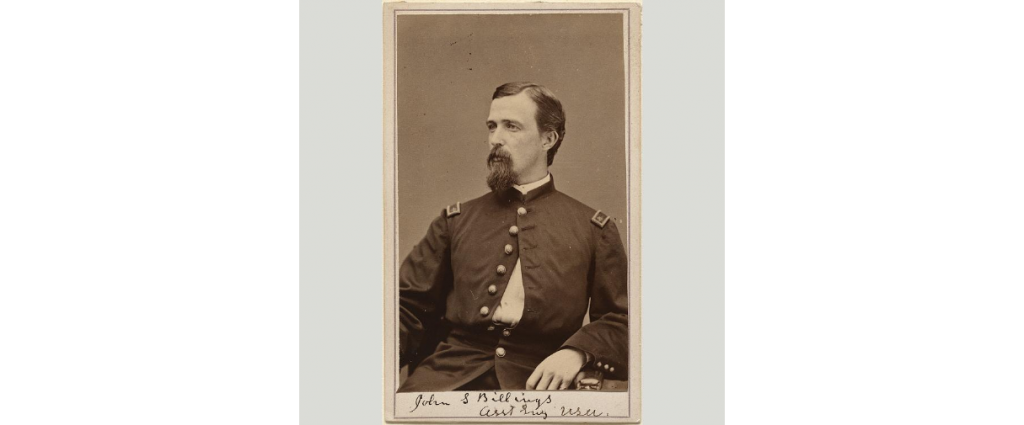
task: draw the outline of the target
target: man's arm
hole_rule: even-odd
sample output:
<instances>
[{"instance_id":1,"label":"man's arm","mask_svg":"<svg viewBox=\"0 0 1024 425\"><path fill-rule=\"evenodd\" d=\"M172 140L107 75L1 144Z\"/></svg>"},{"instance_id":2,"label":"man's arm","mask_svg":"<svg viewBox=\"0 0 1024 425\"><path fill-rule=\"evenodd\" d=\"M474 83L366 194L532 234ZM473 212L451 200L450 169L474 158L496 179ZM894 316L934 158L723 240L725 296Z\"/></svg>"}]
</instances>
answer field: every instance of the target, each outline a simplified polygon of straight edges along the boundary
<instances>
[{"instance_id":1,"label":"man's arm","mask_svg":"<svg viewBox=\"0 0 1024 425\"><path fill-rule=\"evenodd\" d=\"M425 333L434 328L445 314L445 298L452 285L452 276L450 256L450 241L446 215L443 211L431 224L426 235L413 249L404 261L399 271L400 358L400 363L404 365L416 358L421 358L430 353L420 352L425 349L432 351L434 347L421 347Z\"/></svg>"},{"instance_id":2,"label":"man's arm","mask_svg":"<svg viewBox=\"0 0 1024 425\"><path fill-rule=\"evenodd\" d=\"M591 322L583 327L567 340L557 352L543 361L527 381L527 389L558 389L562 386L567 387L571 380L588 360L607 375L616 379L626 379L628 375L628 350L629 346L627 285L628 281L627 257L614 222L609 220L606 226L597 230L599 234L592 269L590 316Z\"/></svg>"}]
</instances>

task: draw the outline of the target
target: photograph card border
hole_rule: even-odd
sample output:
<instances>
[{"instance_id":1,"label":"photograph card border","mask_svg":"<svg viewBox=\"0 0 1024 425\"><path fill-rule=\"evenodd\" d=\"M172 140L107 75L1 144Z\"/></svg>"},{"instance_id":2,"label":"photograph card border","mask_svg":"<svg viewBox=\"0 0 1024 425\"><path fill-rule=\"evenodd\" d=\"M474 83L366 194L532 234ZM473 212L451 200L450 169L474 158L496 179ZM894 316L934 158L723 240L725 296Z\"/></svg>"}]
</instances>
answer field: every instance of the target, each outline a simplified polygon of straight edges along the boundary
<instances>
[{"instance_id":1,"label":"photograph card border","mask_svg":"<svg viewBox=\"0 0 1024 425\"><path fill-rule=\"evenodd\" d=\"M401 421L432 422L534 422L579 422L626 423L640 421L641 365L641 226L640 219L641 203L640 154L641 144L640 117L641 95L640 44L640 4L622 2L485 3L430 3L386 2L383 7L384 51L384 123L383 127L384 157L384 330L384 393L385 419L389 422ZM397 389L399 372L397 350L397 272L401 259L398 252L397 147L397 16L404 14L521 14L525 13L621 13L624 20L626 115L626 136L627 228L629 271L628 295L629 309L629 386L625 392L627 407L625 415L598 417L536 417L486 418L478 416L423 417L402 415L396 410L399 404ZM558 398L569 402L582 401L614 393L575 392L558 394ZM539 395L549 392L526 392Z\"/></svg>"}]
</instances>

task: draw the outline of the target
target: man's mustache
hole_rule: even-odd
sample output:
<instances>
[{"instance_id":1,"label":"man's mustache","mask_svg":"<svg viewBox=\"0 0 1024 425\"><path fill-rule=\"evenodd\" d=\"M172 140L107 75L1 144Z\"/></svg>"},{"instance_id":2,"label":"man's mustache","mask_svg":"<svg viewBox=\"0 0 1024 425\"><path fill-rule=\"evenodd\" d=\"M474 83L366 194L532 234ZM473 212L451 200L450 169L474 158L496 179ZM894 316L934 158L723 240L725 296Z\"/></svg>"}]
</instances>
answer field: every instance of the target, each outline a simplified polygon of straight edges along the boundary
<instances>
[{"instance_id":1,"label":"man's mustache","mask_svg":"<svg viewBox=\"0 0 1024 425\"><path fill-rule=\"evenodd\" d=\"M499 149L501 148L496 148L492 149L487 158L487 163L490 164L496 161L496 160L500 160L504 162L511 162L511 157L509 153Z\"/></svg>"}]
</instances>

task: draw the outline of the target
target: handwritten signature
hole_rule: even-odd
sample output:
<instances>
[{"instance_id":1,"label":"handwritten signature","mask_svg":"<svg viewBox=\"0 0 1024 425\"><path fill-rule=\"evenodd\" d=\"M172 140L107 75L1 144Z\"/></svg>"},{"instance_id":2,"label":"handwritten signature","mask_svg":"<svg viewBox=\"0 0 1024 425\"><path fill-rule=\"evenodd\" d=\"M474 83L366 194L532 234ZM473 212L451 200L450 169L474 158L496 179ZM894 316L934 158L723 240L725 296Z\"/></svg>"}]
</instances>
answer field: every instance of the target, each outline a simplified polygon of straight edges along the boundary
<instances>
[{"instance_id":1,"label":"handwritten signature","mask_svg":"<svg viewBox=\"0 0 1024 425\"><path fill-rule=\"evenodd\" d=\"M431 394L428 400L423 401L423 395L421 394L416 397L414 402L415 404L414 408L409 413L416 411L420 406L446 406L450 405L449 403L437 400L435 400L435 395Z\"/></svg>"},{"instance_id":2,"label":"handwritten signature","mask_svg":"<svg viewBox=\"0 0 1024 425\"><path fill-rule=\"evenodd\" d=\"M538 397L534 398L527 397L526 394L521 392L519 396L513 396L511 392L498 393L493 391L489 397L487 393L477 393L476 402L511 403L511 402L520 403L532 403L536 405L535 409L540 409L543 405L552 403L552 396L548 395L543 398ZM461 401L464 405L469 403L469 393L465 393Z\"/></svg>"},{"instance_id":3,"label":"handwritten signature","mask_svg":"<svg viewBox=\"0 0 1024 425\"><path fill-rule=\"evenodd\" d=\"M464 393L459 401L463 404L476 403L485 403L478 412L479 417L540 417L548 420L550 408L555 408L551 394L544 397L529 397L524 393L515 396L512 392L478 393L474 400L469 393ZM585 409L578 406L558 406L558 415L562 417L594 417L611 416L608 412L590 408ZM441 406L450 406L451 403L439 400L433 393L426 398L421 393L415 399L411 413L422 407Z\"/></svg>"}]
</instances>

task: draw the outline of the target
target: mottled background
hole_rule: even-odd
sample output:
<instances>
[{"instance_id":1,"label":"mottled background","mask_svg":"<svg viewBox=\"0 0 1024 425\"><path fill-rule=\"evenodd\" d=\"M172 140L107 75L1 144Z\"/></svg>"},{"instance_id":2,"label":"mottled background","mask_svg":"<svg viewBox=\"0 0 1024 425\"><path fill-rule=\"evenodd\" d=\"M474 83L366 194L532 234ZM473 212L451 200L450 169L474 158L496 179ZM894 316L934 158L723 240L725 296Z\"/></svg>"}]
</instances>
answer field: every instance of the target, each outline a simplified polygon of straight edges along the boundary
<instances>
[{"instance_id":1,"label":"mottled background","mask_svg":"<svg viewBox=\"0 0 1024 425\"><path fill-rule=\"evenodd\" d=\"M623 43L624 22L621 14L481 14L472 15L399 15L397 26L397 174L400 260L423 237L429 224L447 205L469 200L487 192L485 159L488 151L486 121L494 88L508 81L531 81L550 88L562 102L567 117L566 136L550 169L559 190L596 209L603 210L615 219L625 244L627 202L626 161L626 97Z\"/></svg>"}]
</instances>

